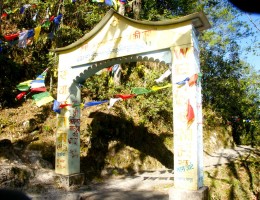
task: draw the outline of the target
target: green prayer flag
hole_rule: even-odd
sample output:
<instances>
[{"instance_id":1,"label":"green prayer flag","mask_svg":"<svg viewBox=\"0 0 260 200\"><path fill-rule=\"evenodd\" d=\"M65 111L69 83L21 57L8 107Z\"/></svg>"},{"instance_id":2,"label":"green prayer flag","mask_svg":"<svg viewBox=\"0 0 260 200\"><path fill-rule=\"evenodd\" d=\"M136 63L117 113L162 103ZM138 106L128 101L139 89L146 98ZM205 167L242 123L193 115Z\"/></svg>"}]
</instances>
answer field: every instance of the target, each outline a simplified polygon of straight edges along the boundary
<instances>
[{"instance_id":1,"label":"green prayer flag","mask_svg":"<svg viewBox=\"0 0 260 200\"><path fill-rule=\"evenodd\" d=\"M142 87L136 87L138 88L134 88L132 89L132 93L133 93L137 95L146 94L151 92L152 91Z\"/></svg>"},{"instance_id":2,"label":"green prayer flag","mask_svg":"<svg viewBox=\"0 0 260 200\"><path fill-rule=\"evenodd\" d=\"M51 96L49 92L44 92L40 93L32 95L32 98L36 101L38 101L46 97L47 97Z\"/></svg>"},{"instance_id":3,"label":"green prayer flag","mask_svg":"<svg viewBox=\"0 0 260 200\"><path fill-rule=\"evenodd\" d=\"M32 98L36 101L36 105L39 107L50 102L54 100L54 99L50 94L49 92L41 92L43 93L39 93L32 96Z\"/></svg>"},{"instance_id":4,"label":"green prayer flag","mask_svg":"<svg viewBox=\"0 0 260 200\"><path fill-rule=\"evenodd\" d=\"M23 91L28 91L30 88L30 84L32 81L33 80L29 80L27 81L26 81L19 83L16 87L18 90Z\"/></svg>"}]
</instances>

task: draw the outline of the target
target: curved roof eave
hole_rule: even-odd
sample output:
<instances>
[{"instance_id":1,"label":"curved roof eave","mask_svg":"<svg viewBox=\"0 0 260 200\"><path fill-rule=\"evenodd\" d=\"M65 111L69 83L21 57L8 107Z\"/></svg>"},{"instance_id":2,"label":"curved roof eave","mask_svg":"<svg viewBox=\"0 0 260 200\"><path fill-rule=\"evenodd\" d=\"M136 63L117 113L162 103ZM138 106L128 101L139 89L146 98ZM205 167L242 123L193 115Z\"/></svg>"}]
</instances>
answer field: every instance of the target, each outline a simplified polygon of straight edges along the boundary
<instances>
[{"instance_id":1,"label":"curved roof eave","mask_svg":"<svg viewBox=\"0 0 260 200\"><path fill-rule=\"evenodd\" d=\"M60 52L68 50L76 47L80 45L93 36L97 33L98 33L101 28L105 25L114 14L118 16L119 17L124 18L129 21L133 22L136 24L154 26L163 26L176 24L189 21L192 21L193 26L199 31L202 31L210 28L211 26L207 18L203 12L199 12L193 13L192 14L177 18L160 21L142 21L131 19L122 15L118 14L115 10L111 9L110 9L102 19L91 31L84 35L84 36L73 43L67 46L59 48L53 49L50 51L56 52Z\"/></svg>"}]
</instances>

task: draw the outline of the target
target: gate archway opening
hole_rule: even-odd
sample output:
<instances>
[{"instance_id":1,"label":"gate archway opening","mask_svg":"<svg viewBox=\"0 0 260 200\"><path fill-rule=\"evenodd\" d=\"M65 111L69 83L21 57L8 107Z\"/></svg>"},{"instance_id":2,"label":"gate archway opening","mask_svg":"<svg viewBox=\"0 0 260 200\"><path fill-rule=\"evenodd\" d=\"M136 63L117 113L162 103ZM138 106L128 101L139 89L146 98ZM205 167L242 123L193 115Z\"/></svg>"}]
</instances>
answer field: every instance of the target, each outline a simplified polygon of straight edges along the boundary
<instances>
[{"instance_id":1,"label":"gate archway opening","mask_svg":"<svg viewBox=\"0 0 260 200\"><path fill-rule=\"evenodd\" d=\"M80 83L84 82L85 80L105 67L120 63L138 61L152 61L161 62L169 66L171 74L173 97L174 151L174 188L177 190L197 191L203 188L203 163L202 116L201 83L193 84L187 87L179 87L176 83L187 78L200 73L198 36L199 32L211 27L205 15L201 12L192 14L174 19L156 22L139 21L127 18L117 13L113 10L110 10L97 26L83 37L74 43L68 46L54 50L59 56L57 101L62 102L66 101L71 104L80 104L81 100ZM80 106L67 109L62 109L61 113L57 115L57 131L55 172L68 178L67 184L70 184L70 177L77 177L80 173ZM192 106L194 117L190 124L183 112Z\"/></svg>"}]
</instances>

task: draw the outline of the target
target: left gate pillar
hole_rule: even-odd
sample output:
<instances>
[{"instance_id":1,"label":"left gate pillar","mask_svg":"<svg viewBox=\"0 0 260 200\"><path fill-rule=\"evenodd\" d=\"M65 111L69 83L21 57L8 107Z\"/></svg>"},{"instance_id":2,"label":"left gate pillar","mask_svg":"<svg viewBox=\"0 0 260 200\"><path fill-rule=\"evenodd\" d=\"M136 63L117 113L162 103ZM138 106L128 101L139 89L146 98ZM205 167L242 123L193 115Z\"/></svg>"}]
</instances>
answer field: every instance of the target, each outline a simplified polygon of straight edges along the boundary
<instances>
[{"instance_id":1,"label":"left gate pillar","mask_svg":"<svg viewBox=\"0 0 260 200\"><path fill-rule=\"evenodd\" d=\"M58 80L57 101L62 105L60 114L57 114L56 146L55 161L55 171L57 175L56 182L62 187L68 190L70 190L83 184L84 182L84 174L80 172L80 113L81 93L80 89L79 84L75 83L70 76L70 71L63 69L59 66L58 76Z\"/></svg>"}]
</instances>

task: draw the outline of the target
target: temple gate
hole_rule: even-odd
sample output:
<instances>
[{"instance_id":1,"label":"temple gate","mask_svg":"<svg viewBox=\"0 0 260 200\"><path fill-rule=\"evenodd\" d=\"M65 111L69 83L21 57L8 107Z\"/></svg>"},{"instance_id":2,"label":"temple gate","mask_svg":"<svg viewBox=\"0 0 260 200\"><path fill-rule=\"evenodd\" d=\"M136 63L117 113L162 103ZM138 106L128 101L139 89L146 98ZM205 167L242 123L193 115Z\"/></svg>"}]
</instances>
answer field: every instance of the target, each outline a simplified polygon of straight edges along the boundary
<instances>
[{"instance_id":1,"label":"temple gate","mask_svg":"<svg viewBox=\"0 0 260 200\"><path fill-rule=\"evenodd\" d=\"M84 82L88 78L100 70L114 64L136 61L155 61L169 65L172 76L174 140L174 187L170 192L170 199L190 199L195 197L190 195L201 196L205 195L207 188L203 187L203 150L202 117L201 87L200 83L191 87L179 87L175 83L194 74L200 74L199 55L199 50L197 37L200 32L211 27L205 15L201 12L192 14L174 19L155 22L143 21L139 21L127 18L117 13L113 10L110 10L97 26L83 37L74 43L68 46L53 50L59 55L57 100L60 102L66 102L70 104L81 104L81 93L79 84ZM76 106L64 109L57 117L56 154L55 172L65 177L66 181L69 187L72 177L81 177L80 170L80 106ZM193 122L189 124L183 111L187 109L187 103L184 99L189 101L194 110L195 116ZM204 197L199 197L199 199L204 199Z\"/></svg>"}]
</instances>

